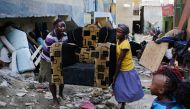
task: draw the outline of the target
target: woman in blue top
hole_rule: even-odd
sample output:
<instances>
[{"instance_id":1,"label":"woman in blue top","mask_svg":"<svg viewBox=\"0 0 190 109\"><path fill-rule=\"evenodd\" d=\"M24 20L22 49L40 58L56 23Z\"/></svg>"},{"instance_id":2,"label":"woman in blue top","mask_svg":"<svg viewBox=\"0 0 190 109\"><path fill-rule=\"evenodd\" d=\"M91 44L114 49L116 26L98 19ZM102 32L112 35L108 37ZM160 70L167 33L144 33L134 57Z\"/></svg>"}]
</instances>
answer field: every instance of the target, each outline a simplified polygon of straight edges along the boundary
<instances>
[{"instance_id":1,"label":"woman in blue top","mask_svg":"<svg viewBox=\"0 0 190 109\"><path fill-rule=\"evenodd\" d=\"M151 108L152 109L185 109L185 107L181 104L177 102L175 98L174 93L177 89L179 83L181 83L182 77L182 76L178 69L174 68L166 67L162 67L157 71L155 72L153 77L152 82L150 89L151 89L151 93L152 95L156 95L157 97L153 102Z\"/></svg>"}]
</instances>

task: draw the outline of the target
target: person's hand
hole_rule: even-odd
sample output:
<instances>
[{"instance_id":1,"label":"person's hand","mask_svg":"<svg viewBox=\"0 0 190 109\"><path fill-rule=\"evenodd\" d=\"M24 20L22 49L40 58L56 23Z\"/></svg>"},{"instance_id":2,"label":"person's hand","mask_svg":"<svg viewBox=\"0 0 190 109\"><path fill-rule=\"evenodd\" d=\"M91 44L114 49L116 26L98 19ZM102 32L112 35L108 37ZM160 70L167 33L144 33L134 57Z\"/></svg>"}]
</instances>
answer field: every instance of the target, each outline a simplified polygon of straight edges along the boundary
<instances>
[{"instance_id":1,"label":"person's hand","mask_svg":"<svg viewBox=\"0 0 190 109\"><path fill-rule=\"evenodd\" d=\"M183 31L177 28L173 29L173 32L174 36L175 36L181 33L182 31L183 33Z\"/></svg>"}]
</instances>

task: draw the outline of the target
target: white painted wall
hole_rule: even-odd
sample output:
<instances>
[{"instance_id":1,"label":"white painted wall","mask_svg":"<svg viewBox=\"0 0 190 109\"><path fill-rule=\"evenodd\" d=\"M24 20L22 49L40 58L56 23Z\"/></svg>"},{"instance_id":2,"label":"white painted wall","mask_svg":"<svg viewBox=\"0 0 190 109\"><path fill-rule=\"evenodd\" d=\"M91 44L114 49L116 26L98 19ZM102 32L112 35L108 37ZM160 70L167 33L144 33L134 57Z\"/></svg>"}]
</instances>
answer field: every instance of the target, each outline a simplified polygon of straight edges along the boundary
<instances>
[{"instance_id":1,"label":"white painted wall","mask_svg":"<svg viewBox=\"0 0 190 109\"><path fill-rule=\"evenodd\" d=\"M133 17L133 9L131 8L132 6L132 0L117 0L116 7L116 24L125 24L129 26L130 31L132 31ZM124 7L124 4L128 4L129 7Z\"/></svg>"},{"instance_id":2,"label":"white painted wall","mask_svg":"<svg viewBox=\"0 0 190 109\"><path fill-rule=\"evenodd\" d=\"M162 10L161 6L145 6L144 9L144 32L147 32L149 28L146 26L148 26L147 23L148 21L152 23L153 24L157 23L156 24L155 27L160 27L161 31L162 29Z\"/></svg>"}]
</instances>

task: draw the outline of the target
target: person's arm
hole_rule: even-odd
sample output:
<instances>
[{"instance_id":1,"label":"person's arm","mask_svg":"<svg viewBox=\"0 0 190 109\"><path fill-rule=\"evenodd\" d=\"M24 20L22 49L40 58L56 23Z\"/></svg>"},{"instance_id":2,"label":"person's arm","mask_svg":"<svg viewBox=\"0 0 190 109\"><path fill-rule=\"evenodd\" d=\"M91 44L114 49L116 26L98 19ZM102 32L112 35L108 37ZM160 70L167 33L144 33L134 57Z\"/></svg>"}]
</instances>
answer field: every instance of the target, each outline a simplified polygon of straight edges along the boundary
<instances>
[{"instance_id":1,"label":"person's arm","mask_svg":"<svg viewBox=\"0 0 190 109\"><path fill-rule=\"evenodd\" d=\"M116 78L119 71L121 67L121 64L123 60L126 55L126 53L130 50L128 49L122 49L119 57L116 65L116 71L114 77L114 82Z\"/></svg>"},{"instance_id":2,"label":"person's arm","mask_svg":"<svg viewBox=\"0 0 190 109\"><path fill-rule=\"evenodd\" d=\"M182 15L179 22L178 27L177 29L180 30L182 30L183 26L187 19L190 15L190 0L186 0L185 7L184 7Z\"/></svg>"}]
</instances>

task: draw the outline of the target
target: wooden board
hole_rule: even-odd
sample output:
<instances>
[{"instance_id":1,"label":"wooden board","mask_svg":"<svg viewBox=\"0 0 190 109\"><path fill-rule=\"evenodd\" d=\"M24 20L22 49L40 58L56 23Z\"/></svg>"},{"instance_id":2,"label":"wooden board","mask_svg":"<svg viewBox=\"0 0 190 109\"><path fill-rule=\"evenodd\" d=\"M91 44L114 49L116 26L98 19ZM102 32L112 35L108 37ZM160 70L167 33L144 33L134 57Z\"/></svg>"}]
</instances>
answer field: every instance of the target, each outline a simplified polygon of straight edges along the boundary
<instances>
[{"instance_id":1,"label":"wooden board","mask_svg":"<svg viewBox=\"0 0 190 109\"><path fill-rule=\"evenodd\" d=\"M146 46L146 47L142 55L139 63L153 72L157 70L159 67L163 58L168 47L168 43L165 43L157 44L154 42L149 42Z\"/></svg>"},{"instance_id":2,"label":"wooden board","mask_svg":"<svg viewBox=\"0 0 190 109\"><path fill-rule=\"evenodd\" d=\"M39 54L42 49L42 45L41 44L33 54L32 53L31 59L34 60L34 58L37 56L38 52Z\"/></svg>"}]
</instances>

